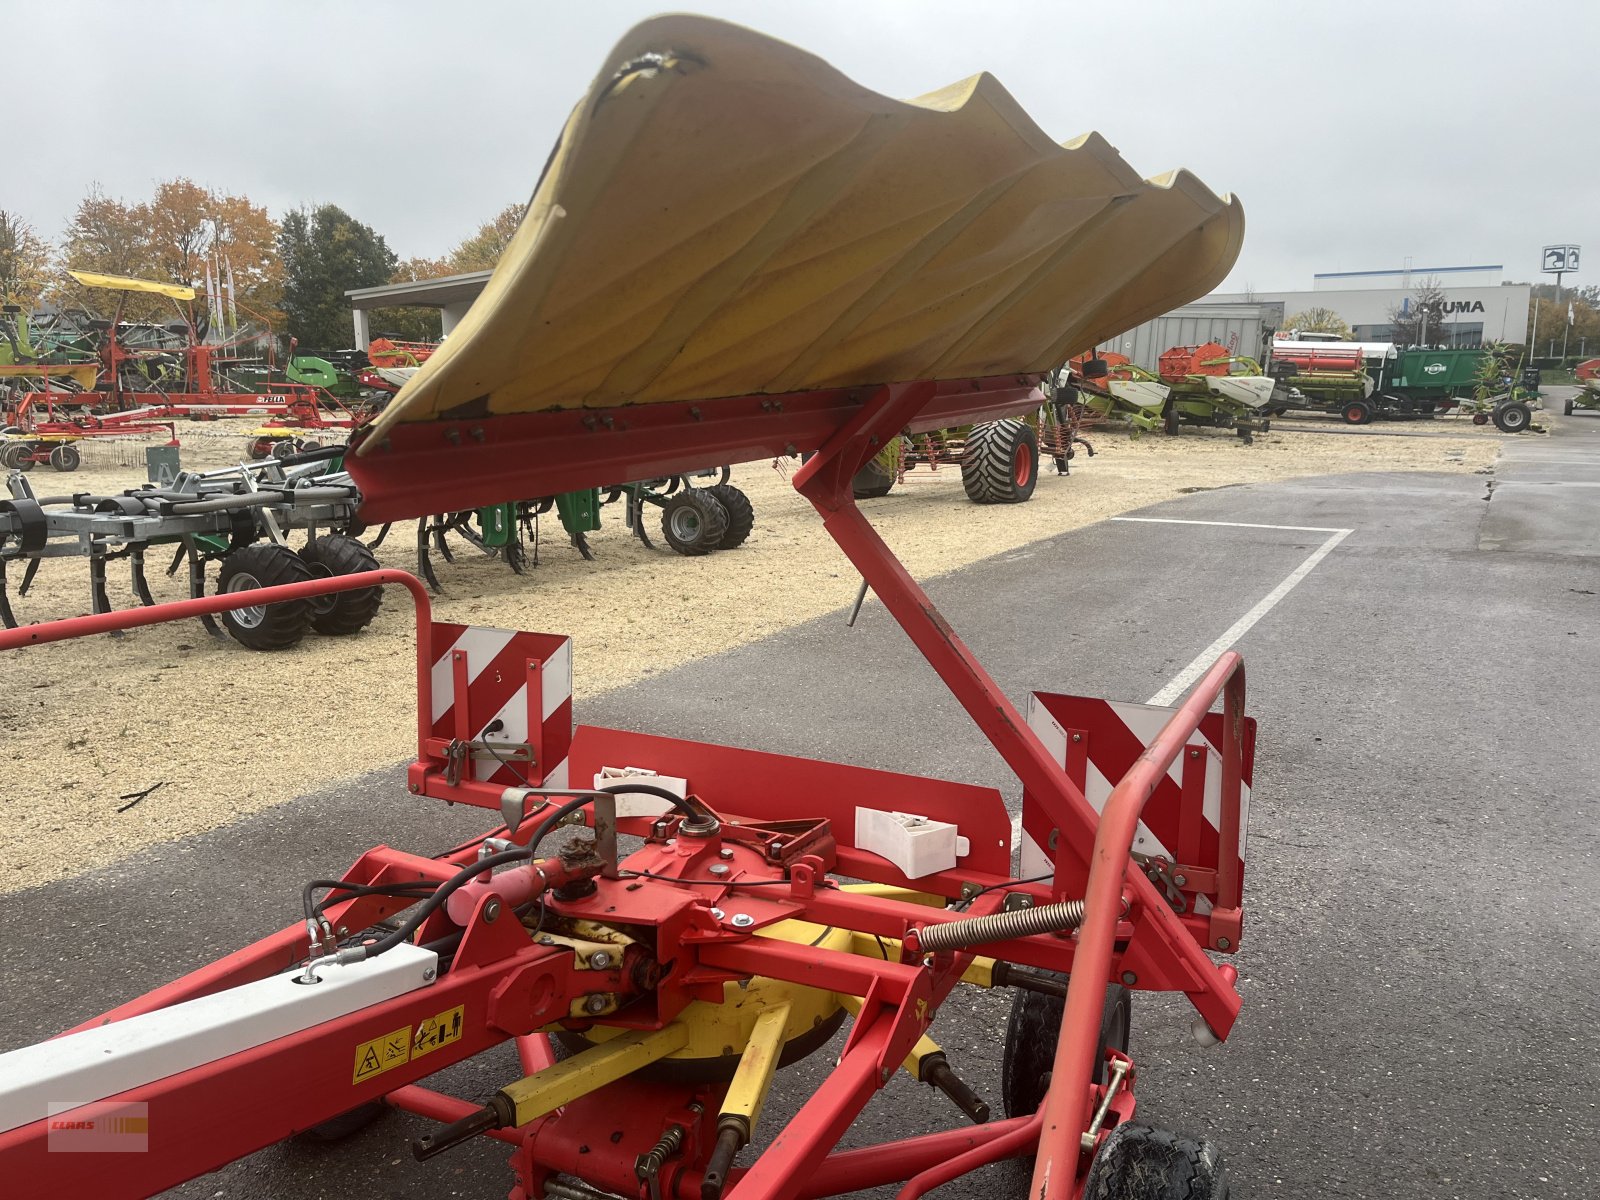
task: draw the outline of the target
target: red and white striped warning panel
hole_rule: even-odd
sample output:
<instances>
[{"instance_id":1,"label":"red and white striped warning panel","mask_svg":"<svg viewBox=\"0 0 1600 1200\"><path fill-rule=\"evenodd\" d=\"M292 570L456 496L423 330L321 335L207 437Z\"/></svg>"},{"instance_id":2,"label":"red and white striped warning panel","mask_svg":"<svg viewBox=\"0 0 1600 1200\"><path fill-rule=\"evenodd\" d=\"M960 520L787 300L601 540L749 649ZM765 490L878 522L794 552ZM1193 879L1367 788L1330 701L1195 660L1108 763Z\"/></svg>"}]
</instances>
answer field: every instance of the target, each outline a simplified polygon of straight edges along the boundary
<instances>
[{"instance_id":1,"label":"red and white striped warning panel","mask_svg":"<svg viewBox=\"0 0 1600 1200\"><path fill-rule=\"evenodd\" d=\"M435 622L432 626L432 661L431 688L433 737L464 746L471 773L462 764L461 777L507 786L568 787L568 758L573 730L571 638L565 636Z\"/></svg>"},{"instance_id":2,"label":"red and white striped warning panel","mask_svg":"<svg viewBox=\"0 0 1600 1200\"><path fill-rule=\"evenodd\" d=\"M1175 709L1048 693L1031 694L1026 719L1044 745L1097 811L1102 811L1112 791L1172 716ZM1145 806L1132 846L1133 853L1192 868L1200 878L1213 874L1218 866L1222 797L1223 714L1209 713ZM1019 873L1025 878L1051 873L1054 861L1047 849L1053 825L1033 797L1024 795ZM1242 878L1256 730L1254 719L1246 719L1244 732L1238 856ZM1195 911L1208 912L1212 903L1203 889L1195 889Z\"/></svg>"}]
</instances>

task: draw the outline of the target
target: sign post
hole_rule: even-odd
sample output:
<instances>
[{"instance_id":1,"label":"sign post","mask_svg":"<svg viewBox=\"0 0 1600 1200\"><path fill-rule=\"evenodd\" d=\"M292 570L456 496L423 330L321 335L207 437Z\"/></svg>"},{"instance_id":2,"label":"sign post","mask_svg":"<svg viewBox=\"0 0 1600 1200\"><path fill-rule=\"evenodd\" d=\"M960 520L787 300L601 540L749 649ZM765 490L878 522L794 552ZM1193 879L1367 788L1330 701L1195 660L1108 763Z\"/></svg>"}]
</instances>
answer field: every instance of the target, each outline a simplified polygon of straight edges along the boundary
<instances>
[{"instance_id":1,"label":"sign post","mask_svg":"<svg viewBox=\"0 0 1600 1200\"><path fill-rule=\"evenodd\" d=\"M1562 276L1568 272L1577 272L1580 264L1580 247L1572 244L1547 245L1543 248L1541 272L1557 274L1556 298L1558 306L1561 299ZM1530 337L1530 354L1536 346L1538 315L1538 303L1535 298L1533 331ZM1565 357L1566 344L1563 338L1563 361ZM1569 314L1569 329L1571 323ZM1553 354L1553 339L1551 348Z\"/></svg>"}]
</instances>

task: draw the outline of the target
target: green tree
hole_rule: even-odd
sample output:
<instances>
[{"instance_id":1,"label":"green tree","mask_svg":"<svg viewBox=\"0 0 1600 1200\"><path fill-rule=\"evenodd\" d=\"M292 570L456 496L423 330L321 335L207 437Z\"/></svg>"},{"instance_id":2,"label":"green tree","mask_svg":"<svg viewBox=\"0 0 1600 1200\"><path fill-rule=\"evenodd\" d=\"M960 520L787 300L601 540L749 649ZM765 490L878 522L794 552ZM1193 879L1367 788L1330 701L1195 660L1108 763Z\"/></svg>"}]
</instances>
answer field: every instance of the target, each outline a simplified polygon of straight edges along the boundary
<instances>
[{"instance_id":1,"label":"green tree","mask_svg":"<svg viewBox=\"0 0 1600 1200\"><path fill-rule=\"evenodd\" d=\"M493 269L506 249L519 226L526 207L524 204L511 204L504 208L452 251L449 261L454 271L460 273Z\"/></svg>"},{"instance_id":2,"label":"green tree","mask_svg":"<svg viewBox=\"0 0 1600 1200\"><path fill-rule=\"evenodd\" d=\"M1304 332L1334 333L1344 339L1349 339L1351 332L1349 325L1338 313L1329 308L1317 306L1285 318L1283 329Z\"/></svg>"},{"instance_id":3,"label":"green tree","mask_svg":"<svg viewBox=\"0 0 1600 1200\"><path fill-rule=\"evenodd\" d=\"M302 346L327 348L345 345L350 339L350 310L345 291L381 285L391 280L399 261L381 235L332 204L292 211L284 217L278 237L278 254L283 275L283 303L287 330Z\"/></svg>"},{"instance_id":4,"label":"green tree","mask_svg":"<svg viewBox=\"0 0 1600 1200\"><path fill-rule=\"evenodd\" d=\"M0 301L15 303L29 310L38 303L47 284L51 267L51 248L20 215L0 208Z\"/></svg>"}]
</instances>

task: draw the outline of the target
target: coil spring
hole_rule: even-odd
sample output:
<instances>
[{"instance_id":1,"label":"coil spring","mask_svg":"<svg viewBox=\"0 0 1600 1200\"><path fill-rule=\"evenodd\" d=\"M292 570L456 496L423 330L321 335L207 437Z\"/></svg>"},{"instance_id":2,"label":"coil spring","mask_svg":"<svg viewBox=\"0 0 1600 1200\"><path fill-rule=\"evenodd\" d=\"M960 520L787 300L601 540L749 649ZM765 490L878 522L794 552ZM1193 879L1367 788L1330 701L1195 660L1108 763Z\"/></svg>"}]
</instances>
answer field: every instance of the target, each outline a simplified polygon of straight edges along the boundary
<instances>
[{"instance_id":1,"label":"coil spring","mask_svg":"<svg viewBox=\"0 0 1600 1200\"><path fill-rule=\"evenodd\" d=\"M918 945L922 951L935 953L970 945L1075 929L1083 922L1086 910L1084 900L1073 900L927 926L918 931Z\"/></svg>"},{"instance_id":2,"label":"coil spring","mask_svg":"<svg viewBox=\"0 0 1600 1200\"><path fill-rule=\"evenodd\" d=\"M637 1158L635 1168L637 1177L646 1181L656 1176L662 1165L682 1148L686 1133L683 1126L674 1124L663 1134L651 1150Z\"/></svg>"}]
</instances>

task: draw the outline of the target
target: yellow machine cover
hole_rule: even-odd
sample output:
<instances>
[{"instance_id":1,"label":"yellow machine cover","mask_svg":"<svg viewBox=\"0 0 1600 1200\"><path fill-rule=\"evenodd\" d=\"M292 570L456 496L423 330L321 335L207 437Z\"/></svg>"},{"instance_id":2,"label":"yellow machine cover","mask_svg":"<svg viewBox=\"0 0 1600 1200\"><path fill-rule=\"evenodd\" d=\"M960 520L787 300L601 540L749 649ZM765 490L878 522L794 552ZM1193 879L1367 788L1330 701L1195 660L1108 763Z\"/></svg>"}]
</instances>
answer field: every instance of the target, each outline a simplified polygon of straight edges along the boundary
<instances>
[{"instance_id":1,"label":"yellow machine cover","mask_svg":"<svg viewBox=\"0 0 1600 1200\"><path fill-rule=\"evenodd\" d=\"M88 287L161 295L177 300L193 300L196 295L193 287L120 276L73 270L67 272L80 283Z\"/></svg>"},{"instance_id":2,"label":"yellow machine cover","mask_svg":"<svg viewBox=\"0 0 1600 1200\"><path fill-rule=\"evenodd\" d=\"M384 412L373 434L400 422L691 400L925 379L956 379L1044 369L1212 289L1229 272L1242 243L1243 210L1181 170L1143 181L1098 133L1056 145L993 77L984 73L907 103L873 93L805 51L738 26L700 17L670 16L646 21L624 37L569 120L512 242L473 309Z\"/></svg>"}]
</instances>

